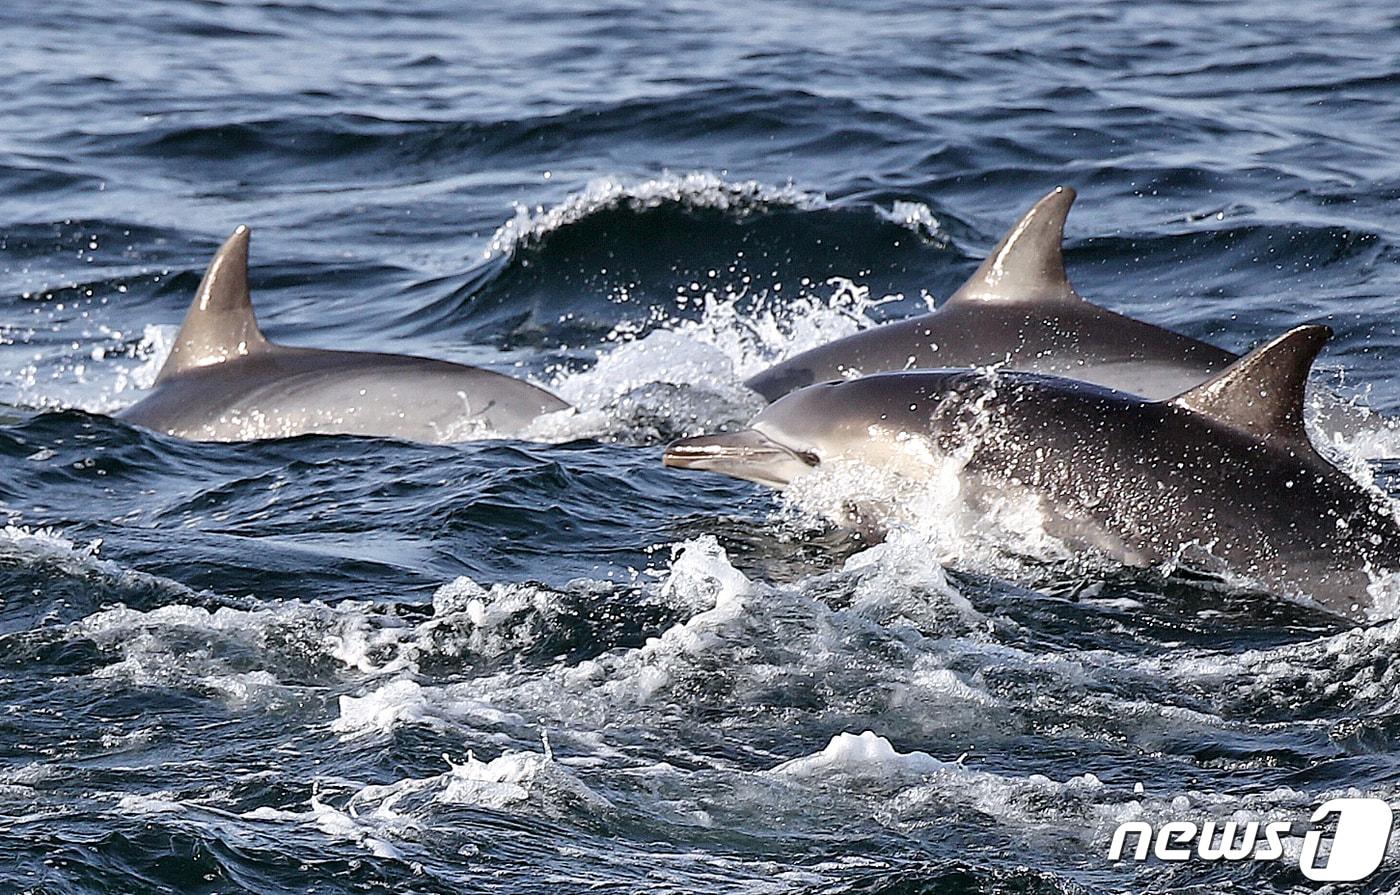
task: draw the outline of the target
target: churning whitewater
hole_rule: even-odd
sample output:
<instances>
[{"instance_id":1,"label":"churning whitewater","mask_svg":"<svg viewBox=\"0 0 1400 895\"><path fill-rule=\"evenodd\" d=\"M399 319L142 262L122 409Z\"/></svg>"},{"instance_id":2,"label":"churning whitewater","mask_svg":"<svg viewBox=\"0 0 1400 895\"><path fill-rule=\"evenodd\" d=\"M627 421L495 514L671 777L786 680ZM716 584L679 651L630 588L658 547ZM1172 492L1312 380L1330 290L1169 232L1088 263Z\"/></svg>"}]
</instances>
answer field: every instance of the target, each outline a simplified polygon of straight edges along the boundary
<instances>
[{"instance_id":1,"label":"churning whitewater","mask_svg":"<svg viewBox=\"0 0 1400 895\"><path fill-rule=\"evenodd\" d=\"M1395 800L1400 592L1380 578L1343 614L1283 585L1308 564L1287 553L1204 569L1192 549L1163 549L1136 563L1065 531L1066 489L974 488L966 452L937 457L904 440L915 477L887 464L807 462L784 489L661 464L668 443L738 437L814 382L868 372L864 359L953 352L964 379L1043 397L1036 376L1090 368L1120 403L1172 398L1288 332L1333 333L1297 395L1308 444L1332 485L1393 515L1400 451L1395 302L1400 295L1395 12L1383 4L1271 8L1132 5L933 9L890 3L798 7L455 10L435 4L136 4L121 8L15 9L0 37L10 68L0 149L0 467L0 890L39 895L133 892L1192 893L1309 891L1301 835L1285 836L1276 861L1110 860L1112 837L1124 823L1305 823L1320 803L1345 796ZM345 429L344 370L408 368L385 425ZM192 369L220 383L199 393L207 440L162 416L161 396ZM1349 545L1318 513L1278 500L1270 525ZM463 430L432 428L457 398L508 417ZM1400 846L1393 845L1359 892L1400 887ZM254 233L244 282L204 275L242 251L240 225ZM181 331L191 307L236 312L233 326ZM241 365L263 343L302 367ZM1217 488L1211 509L1236 514L1240 495ZM1079 443L1107 456L1121 431ZM1114 480L1114 500L1156 479Z\"/></svg>"}]
</instances>

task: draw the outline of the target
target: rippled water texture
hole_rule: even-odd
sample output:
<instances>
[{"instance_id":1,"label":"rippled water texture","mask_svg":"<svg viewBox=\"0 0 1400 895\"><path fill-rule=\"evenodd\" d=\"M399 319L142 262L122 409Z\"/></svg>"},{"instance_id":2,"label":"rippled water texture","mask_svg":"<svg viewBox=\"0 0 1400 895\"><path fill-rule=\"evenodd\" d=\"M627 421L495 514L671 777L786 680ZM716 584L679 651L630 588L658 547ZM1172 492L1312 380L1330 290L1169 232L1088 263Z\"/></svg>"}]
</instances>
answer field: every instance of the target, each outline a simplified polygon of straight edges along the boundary
<instances>
[{"instance_id":1,"label":"rippled water texture","mask_svg":"<svg viewBox=\"0 0 1400 895\"><path fill-rule=\"evenodd\" d=\"M1352 629L1296 605L1068 555L1011 506L1012 555L974 529L918 525L873 548L754 485L660 468L666 439L746 421L759 405L740 383L771 361L880 321L920 312L955 288L1020 212L1057 182L1078 187L1066 258L1078 290L1103 305L1239 351L1300 322L1336 328L1317 377L1389 414L1400 410L1395 303L1400 292L1400 18L1389 3L1078 3L920 8L892 3L510 4L511 12L441 3L137 2L11 5L0 12L0 414L0 890L7 892L890 892L1001 893L1311 891L1296 858L1265 864L1109 863L1110 833L1124 819L1304 819L1322 799L1351 791L1398 800L1397 623ZM239 223L253 227L253 296L267 334L289 344L410 352L481 364L544 384L580 408L525 440L438 447L330 436L231 446L181 443L109 419L148 387L213 249ZM1336 450L1393 494L1399 442L1383 427ZM1400 853L1393 851L1366 890L1400 886Z\"/></svg>"}]
</instances>

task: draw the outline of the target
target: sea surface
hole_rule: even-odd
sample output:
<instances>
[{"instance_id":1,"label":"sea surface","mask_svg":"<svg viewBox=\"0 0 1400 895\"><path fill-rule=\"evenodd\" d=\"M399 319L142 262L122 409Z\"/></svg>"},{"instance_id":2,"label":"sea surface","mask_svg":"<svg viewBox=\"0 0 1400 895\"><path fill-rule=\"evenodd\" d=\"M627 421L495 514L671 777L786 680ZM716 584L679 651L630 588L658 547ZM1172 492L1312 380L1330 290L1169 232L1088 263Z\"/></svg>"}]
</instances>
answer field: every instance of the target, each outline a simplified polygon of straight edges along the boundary
<instances>
[{"instance_id":1,"label":"sea surface","mask_svg":"<svg viewBox=\"0 0 1400 895\"><path fill-rule=\"evenodd\" d=\"M936 510L875 546L822 522L814 498L660 466L669 438L743 423L760 405L741 381L777 359L882 321L920 313L954 290L1019 214L1058 183L1081 191L1068 226L1067 265L1080 293L1114 309L1241 352L1301 322L1336 329L1315 379L1384 415L1400 415L1400 10L1386 2L1151 3L657 2L95 2L7 4L0 14L0 893L45 893L1268 893L1317 891L1299 871L1299 838L1274 862L1109 862L1111 832L1124 820L1305 820L1323 799L1350 794L1400 800L1400 623L1354 626L1274 597L1071 554L1011 512L993 532ZM250 444L186 444L109 418L149 386L212 252L237 224L251 225L254 303L269 337L290 344L417 353L484 365L546 385L579 408L523 439L431 446L360 437L304 437ZM1400 438L1384 421L1328 448L1357 475L1400 497ZM1384 864L1357 892L1400 888L1400 845Z\"/></svg>"}]
</instances>

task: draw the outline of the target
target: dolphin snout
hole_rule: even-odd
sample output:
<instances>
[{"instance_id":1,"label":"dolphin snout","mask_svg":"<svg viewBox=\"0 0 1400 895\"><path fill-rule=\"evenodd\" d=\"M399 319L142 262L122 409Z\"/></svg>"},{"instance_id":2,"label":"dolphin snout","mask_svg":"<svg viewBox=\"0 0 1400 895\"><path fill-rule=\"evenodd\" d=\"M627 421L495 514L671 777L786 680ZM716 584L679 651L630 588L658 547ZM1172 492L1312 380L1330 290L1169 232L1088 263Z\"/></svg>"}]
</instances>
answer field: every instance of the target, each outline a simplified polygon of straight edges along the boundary
<instances>
[{"instance_id":1,"label":"dolphin snout","mask_svg":"<svg viewBox=\"0 0 1400 895\"><path fill-rule=\"evenodd\" d=\"M793 451L752 428L736 432L697 436L678 440L667 447L663 459L664 465L676 468L713 471L782 489L794 478L817 464L817 458L808 453Z\"/></svg>"}]
</instances>

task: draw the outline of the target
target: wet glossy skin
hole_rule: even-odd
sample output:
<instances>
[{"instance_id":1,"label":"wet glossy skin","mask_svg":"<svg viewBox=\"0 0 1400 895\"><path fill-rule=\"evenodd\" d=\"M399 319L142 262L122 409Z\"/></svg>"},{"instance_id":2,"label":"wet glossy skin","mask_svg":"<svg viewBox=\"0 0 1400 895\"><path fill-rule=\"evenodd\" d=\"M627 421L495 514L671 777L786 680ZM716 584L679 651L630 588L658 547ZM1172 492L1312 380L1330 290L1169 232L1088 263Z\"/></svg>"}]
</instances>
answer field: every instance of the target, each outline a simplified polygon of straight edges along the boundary
<instances>
[{"instance_id":1,"label":"wet glossy skin","mask_svg":"<svg viewBox=\"0 0 1400 895\"><path fill-rule=\"evenodd\" d=\"M967 281L937 311L917 318L878 326L797 355L748 380L746 384L771 402L798 388L829 380L913 369L996 367L1068 377L1155 400L1168 399L1195 386L1238 359L1236 355L1197 340L1109 311L1085 300L1074 289L1067 274L1062 249L1065 223L1077 193L1064 186L1053 189L1022 215Z\"/></svg>"},{"instance_id":2,"label":"wet glossy skin","mask_svg":"<svg viewBox=\"0 0 1400 895\"><path fill-rule=\"evenodd\" d=\"M882 465L897 461L896 435L922 436L937 455L972 449L959 473L966 497L974 507L997 495L1034 496L1046 512L1046 531L1076 547L1097 549L1128 565L1145 566L1179 558L1190 567L1236 573L1282 594L1312 597L1336 613L1359 618L1369 604L1367 566L1400 570L1400 530L1385 503L1303 444L1273 443L1167 402L1155 402L1069 380L1022 373L987 374L963 369L884 374L809 387L784 397L758 415L743 437L753 443L747 456L723 457L724 434L684 440L667 452L668 465L717 471L781 487L806 467L849 457Z\"/></svg>"},{"instance_id":3,"label":"wet glossy skin","mask_svg":"<svg viewBox=\"0 0 1400 895\"><path fill-rule=\"evenodd\" d=\"M1237 359L1237 355L1196 340L1106 310L1082 301L1044 303L949 302L930 315L875 327L797 355L749 379L746 384L771 402L798 388L828 380L909 369L958 368L1003 365L1008 369L1064 376L1153 399L1168 399L1199 383Z\"/></svg>"},{"instance_id":4,"label":"wet glossy skin","mask_svg":"<svg viewBox=\"0 0 1400 895\"><path fill-rule=\"evenodd\" d=\"M449 442L484 436L519 435L538 415L567 408L568 404L532 384L479 368L438 360L398 355L333 351L276 346L273 350L187 372L158 385L151 395L120 414L121 418L144 427L192 440L237 441L312 433L376 435L425 442Z\"/></svg>"},{"instance_id":5,"label":"wet glossy skin","mask_svg":"<svg viewBox=\"0 0 1400 895\"><path fill-rule=\"evenodd\" d=\"M260 331L252 305L248 279L249 228L240 226L223 244L208 267L151 394L118 415L132 423L182 438L206 441L241 441L316 433L380 436L427 442L446 442L521 434L538 415L568 408L566 403L535 385L476 367L416 356L289 347L270 342Z\"/></svg>"}]
</instances>

